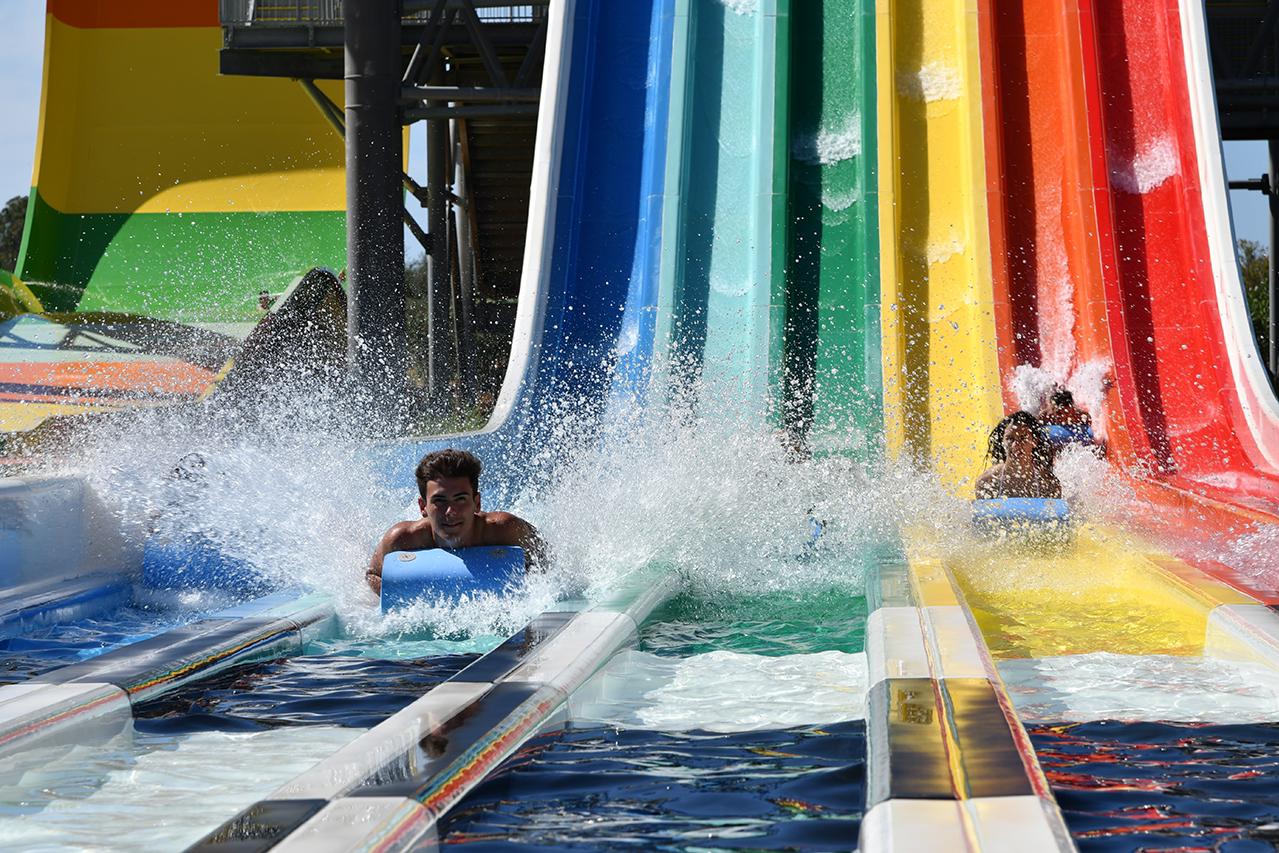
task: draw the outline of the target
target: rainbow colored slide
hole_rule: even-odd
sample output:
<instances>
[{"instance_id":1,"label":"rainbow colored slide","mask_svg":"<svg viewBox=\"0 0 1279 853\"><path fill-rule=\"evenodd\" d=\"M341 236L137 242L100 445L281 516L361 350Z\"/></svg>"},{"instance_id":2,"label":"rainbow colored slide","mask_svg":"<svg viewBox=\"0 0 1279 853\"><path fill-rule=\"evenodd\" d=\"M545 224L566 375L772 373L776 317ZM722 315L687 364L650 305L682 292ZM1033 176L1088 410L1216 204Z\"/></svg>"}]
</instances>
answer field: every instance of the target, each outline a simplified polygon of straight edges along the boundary
<instances>
[{"instance_id":1,"label":"rainbow colored slide","mask_svg":"<svg viewBox=\"0 0 1279 853\"><path fill-rule=\"evenodd\" d=\"M50 311L115 311L199 324L252 324L258 317L258 293L281 291L294 278L314 266L344 266L344 147L316 109L291 80L220 77L216 71L221 38L217 3L152 0L124 3L48 0L44 76L33 184L18 272ZM341 102L340 84L327 84L327 92Z\"/></svg>"},{"instance_id":2,"label":"rainbow colored slide","mask_svg":"<svg viewBox=\"0 0 1279 853\"><path fill-rule=\"evenodd\" d=\"M815 5L776 0L649 0L615 12L605 0L565 1L549 30L524 276L507 380L492 423L478 434L397 443L381 456L405 485L415 457L447 441L508 460L512 481L546 462L538 455L564 401L601 415L640 385L653 405L694 388L699 415L806 435L815 453L843 453L880 463L885 455L936 475L958 507L982 470L988 429L1020 401L1010 378L1028 368L1085 391L1117 483L1131 495L1082 519L1067 547L1039 550L945 541L928 522L906 525L868 585L867 804L860 849L1070 849L1073 844L1006 677L1101 656L1279 667L1279 584L1274 571L1244 573L1209 546L1279 524L1279 410L1247 327L1226 204L1201 4L1188 0L827 0ZM283 81L217 79L186 60L217 54L213 5L51 3L39 157L22 273L49 308L121 310L210 325L251 320L257 295L316 263L341 264L341 150L317 112ZM537 729L526 715L479 764L466 769L471 785ZM137 99L102 98L142 77L156 87ZM604 653L583 641L562 656L596 666ZM574 688L557 684L554 698L538 695L540 721ZM328 789L317 798L333 814L352 805ZM622 363L629 385L588 369Z\"/></svg>"}]
</instances>

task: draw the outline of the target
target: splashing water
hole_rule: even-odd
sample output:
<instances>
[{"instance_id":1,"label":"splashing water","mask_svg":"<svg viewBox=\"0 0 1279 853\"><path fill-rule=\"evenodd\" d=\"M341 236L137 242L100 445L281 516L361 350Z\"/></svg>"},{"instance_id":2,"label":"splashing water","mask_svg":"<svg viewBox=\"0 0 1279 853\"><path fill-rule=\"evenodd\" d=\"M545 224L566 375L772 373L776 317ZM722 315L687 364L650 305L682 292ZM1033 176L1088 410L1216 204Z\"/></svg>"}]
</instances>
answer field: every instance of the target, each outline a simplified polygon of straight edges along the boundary
<instances>
[{"instance_id":1,"label":"splashing water","mask_svg":"<svg viewBox=\"0 0 1279 853\"><path fill-rule=\"evenodd\" d=\"M531 469L543 472L520 488L493 488L503 477L501 460L489 458L483 490L517 495L506 507L535 523L558 558L551 572L528 580L512 594L420 603L384 618L362 577L375 541L390 524L417 514L410 472L387 472L386 453L368 441L362 406L299 391L275 396L242 418L210 418L204 409L143 411L82 434L63 461L45 463L45 473L82 474L128 524L133 535L197 533L222 553L249 563L272 583L330 594L348 635L411 640L415 635L494 637L513 633L560 596L608 596L654 565L676 571L693 593L708 596L844 585L861 587L867 550L895 541L899 524L909 519L952 531L967 525L964 503L948 497L933 477L890 462L866 466L838 452L801 461L771 427L719 412L713 417L692 417L673 404L620 413L602 429L564 404L548 442L532 453ZM174 478L175 463L194 451L204 462L198 478ZM814 518L825 523L825 534L816 550L809 545Z\"/></svg>"},{"instance_id":2,"label":"splashing water","mask_svg":"<svg viewBox=\"0 0 1279 853\"><path fill-rule=\"evenodd\" d=\"M1045 402L1055 386L1060 383L1060 378L1048 370L1028 364L1023 364L1016 367L1008 381L1009 387L1015 398L1020 409L1039 416Z\"/></svg>"},{"instance_id":3,"label":"splashing water","mask_svg":"<svg viewBox=\"0 0 1279 853\"><path fill-rule=\"evenodd\" d=\"M756 13L758 9L758 0L721 0L723 5L734 13L740 16L748 16Z\"/></svg>"},{"instance_id":4,"label":"splashing water","mask_svg":"<svg viewBox=\"0 0 1279 853\"><path fill-rule=\"evenodd\" d=\"M1117 150L1108 150L1107 155L1110 165L1110 174L1112 182L1119 191L1131 194L1143 194L1154 190L1179 172L1178 154L1175 141L1171 136L1165 135L1149 141L1130 157Z\"/></svg>"},{"instance_id":5,"label":"splashing water","mask_svg":"<svg viewBox=\"0 0 1279 853\"><path fill-rule=\"evenodd\" d=\"M858 156L862 151L861 122L860 115L855 112L846 115L838 126L832 127L824 126L815 133L797 134L792 143L792 154L796 159L811 165L832 165Z\"/></svg>"},{"instance_id":6,"label":"splashing water","mask_svg":"<svg viewBox=\"0 0 1279 853\"><path fill-rule=\"evenodd\" d=\"M916 73L899 72L896 79L897 88L900 93L910 98L928 103L958 99L962 93L962 85L959 73L955 68L940 62L932 62L922 66Z\"/></svg>"}]
</instances>

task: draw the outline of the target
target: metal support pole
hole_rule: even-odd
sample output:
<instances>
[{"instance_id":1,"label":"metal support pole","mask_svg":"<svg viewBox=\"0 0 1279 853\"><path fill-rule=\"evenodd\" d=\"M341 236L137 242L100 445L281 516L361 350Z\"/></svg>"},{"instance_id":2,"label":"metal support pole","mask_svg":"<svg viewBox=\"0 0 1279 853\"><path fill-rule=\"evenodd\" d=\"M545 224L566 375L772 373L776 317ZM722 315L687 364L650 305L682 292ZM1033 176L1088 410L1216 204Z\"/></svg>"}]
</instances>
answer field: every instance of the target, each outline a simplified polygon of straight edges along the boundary
<instances>
[{"instance_id":1,"label":"metal support pole","mask_svg":"<svg viewBox=\"0 0 1279 853\"><path fill-rule=\"evenodd\" d=\"M447 234L448 201L447 164L449 153L448 119L437 118L427 122L427 229L431 237L431 246L427 256L428 272L428 313L427 388L433 399L438 399L446 392L448 381L449 320L451 301L450 261ZM443 70L438 65L430 70L432 84L443 83Z\"/></svg>"},{"instance_id":2,"label":"metal support pole","mask_svg":"<svg viewBox=\"0 0 1279 853\"><path fill-rule=\"evenodd\" d=\"M1276 252L1279 248L1279 196L1275 192L1276 181L1279 164L1279 139L1269 139L1268 144L1271 191L1267 196L1270 214L1269 247L1269 345L1267 360L1272 381L1279 376L1279 318L1279 261L1276 257Z\"/></svg>"},{"instance_id":3,"label":"metal support pole","mask_svg":"<svg viewBox=\"0 0 1279 853\"><path fill-rule=\"evenodd\" d=\"M353 371L365 386L377 390L379 398L400 404L405 380L406 362L401 123L398 101L400 93L401 8L399 0L362 0L342 4L345 30L345 101L347 226L348 350Z\"/></svg>"},{"instance_id":4,"label":"metal support pole","mask_svg":"<svg viewBox=\"0 0 1279 853\"><path fill-rule=\"evenodd\" d=\"M453 128L454 193L463 202L454 206L459 276L459 306L461 382L463 392L469 394L475 389L475 356L474 299L475 278L474 253L466 158L464 145L465 123L455 120Z\"/></svg>"}]
</instances>

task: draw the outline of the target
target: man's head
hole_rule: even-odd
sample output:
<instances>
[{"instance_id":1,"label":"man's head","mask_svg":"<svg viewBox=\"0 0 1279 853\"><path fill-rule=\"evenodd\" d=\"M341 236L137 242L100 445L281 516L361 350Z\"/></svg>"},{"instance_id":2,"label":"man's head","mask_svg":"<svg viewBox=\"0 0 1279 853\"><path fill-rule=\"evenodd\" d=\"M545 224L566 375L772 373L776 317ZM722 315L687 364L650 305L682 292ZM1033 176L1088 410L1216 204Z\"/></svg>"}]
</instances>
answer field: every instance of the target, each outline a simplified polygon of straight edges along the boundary
<instances>
[{"instance_id":1,"label":"man's head","mask_svg":"<svg viewBox=\"0 0 1279 853\"><path fill-rule=\"evenodd\" d=\"M423 517L430 519L437 544L446 547L461 547L472 544L470 540L475 521L475 513L480 511L479 477L482 471L482 464L477 457L465 450L447 449L426 455L418 464L415 474L419 490L419 506Z\"/></svg>"},{"instance_id":2,"label":"man's head","mask_svg":"<svg viewBox=\"0 0 1279 853\"><path fill-rule=\"evenodd\" d=\"M1049 401L1051 410L1070 410L1074 408L1074 401L1072 392L1064 388L1058 387L1052 394Z\"/></svg>"}]
</instances>

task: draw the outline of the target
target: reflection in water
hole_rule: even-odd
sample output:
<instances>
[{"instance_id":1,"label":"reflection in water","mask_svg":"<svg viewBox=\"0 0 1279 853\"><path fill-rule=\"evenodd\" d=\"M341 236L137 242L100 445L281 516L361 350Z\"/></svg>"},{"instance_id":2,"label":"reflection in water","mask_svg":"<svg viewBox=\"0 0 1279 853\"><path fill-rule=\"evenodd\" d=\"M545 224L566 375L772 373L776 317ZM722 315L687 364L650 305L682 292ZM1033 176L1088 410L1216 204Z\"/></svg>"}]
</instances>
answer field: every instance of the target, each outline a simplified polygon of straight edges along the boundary
<instances>
[{"instance_id":1,"label":"reflection in water","mask_svg":"<svg viewBox=\"0 0 1279 853\"><path fill-rule=\"evenodd\" d=\"M1279 725L1211 725L1103 722L1045 725L1028 728L1034 745L1076 843L1085 851L1119 851L1163 849L1222 851L1272 850L1279 844L1279 788L1274 781L1279 773Z\"/></svg>"},{"instance_id":2,"label":"reflection in water","mask_svg":"<svg viewBox=\"0 0 1279 853\"><path fill-rule=\"evenodd\" d=\"M675 734L639 730L573 727L533 739L499 773L473 791L450 815L440 829L442 844L468 844L467 850L529 849L530 845L563 850L600 850L616 844L668 850L721 849L845 850L855 848L866 789L864 727L859 721L820 727L726 735L692 732Z\"/></svg>"}]
</instances>

